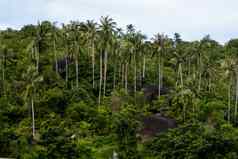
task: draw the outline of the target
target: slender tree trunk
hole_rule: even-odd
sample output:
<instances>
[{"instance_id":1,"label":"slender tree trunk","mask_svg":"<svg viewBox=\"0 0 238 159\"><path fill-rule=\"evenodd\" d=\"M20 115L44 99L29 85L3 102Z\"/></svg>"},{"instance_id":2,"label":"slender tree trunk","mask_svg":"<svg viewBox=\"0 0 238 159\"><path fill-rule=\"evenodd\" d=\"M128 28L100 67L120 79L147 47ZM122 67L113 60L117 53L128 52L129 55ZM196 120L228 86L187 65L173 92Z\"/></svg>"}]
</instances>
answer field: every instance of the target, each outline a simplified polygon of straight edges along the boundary
<instances>
[{"instance_id":1,"label":"slender tree trunk","mask_svg":"<svg viewBox=\"0 0 238 159\"><path fill-rule=\"evenodd\" d=\"M208 90L210 94L211 91L211 77L209 77L208 82Z\"/></svg>"},{"instance_id":2,"label":"slender tree trunk","mask_svg":"<svg viewBox=\"0 0 238 159\"><path fill-rule=\"evenodd\" d=\"M35 50L36 64L36 68L38 74L39 72L39 52L37 48L35 46Z\"/></svg>"},{"instance_id":3,"label":"slender tree trunk","mask_svg":"<svg viewBox=\"0 0 238 159\"><path fill-rule=\"evenodd\" d=\"M199 93L201 89L201 72L199 70L199 75L198 88Z\"/></svg>"},{"instance_id":4,"label":"slender tree trunk","mask_svg":"<svg viewBox=\"0 0 238 159\"><path fill-rule=\"evenodd\" d=\"M120 62L119 61L119 65L118 68L119 66L118 75L118 83L122 82L120 81L121 77L121 73L122 69L121 68L122 66Z\"/></svg>"},{"instance_id":5,"label":"slender tree trunk","mask_svg":"<svg viewBox=\"0 0 238 159\"><path fill-rule=\"evenodd\" d=\"M136 95L137 85L136 87L137 83L137 69L136 66L137 68L136 62L136 58L134 53L134 92Z\"/></svg>"},{"instance_id":6,"label":"slender tree trunk","mask_svg":"<svg viewBox=\"0 0 238 159\"><path fill-rule=\"evenodd\" d=\"M182 64L180 62L179 67L180 82L181 86L183 87L183 77Z\"/></svg>"},{"instance_id":7,"label":"slender tree trunk","mask_svg":"<svg viewBox=\"0 0 238 159\"><path fill-rule=\"evenodd\" d=\"M32 95L31 99L31 103L32 117L32 135L34 139L35 136L35 118L34 105L34 100Z\"/></svg>"},{"instance_id":8,"label":"slender tree trunk","mask_svg":"<svg viewBox=\"0 0 238 159\"><path fill-rule=\"evenodd\" d=\"M161 95L160 91L161 87L160 89L160 64L161 66L160 60L160 56L158 52L157 57L157 70L158 68L157 75L159 77L156 78L158 83L158 97L160 100L160 93Z\"/></svg>"},{"instance_id":9,"label":"slender tree trunk","mask_svg":"<svg viewBox=\"0 0 238 159\"><path fill-rule=\"evenodd\" d=\"M143 57L143 61L142 74L142 79L141 83L142 81L141 88L142 88L145 82L145 78L146 64L146 59L144 54Z\"/></svg>"},{"instance_id":10,"label":"slender tree trunk","mask_svg":"<svg viewBox=\"0 0 238 159\"><path fill-rule=\"evenodd\" d=\"M144 66L140 67L139 72L139 85L140 83L139 89L141 89L143 84L143 80L142 75L143 77L142 73L143 75L143 68L142 67ZM141 64L142 64L142 63L141 62ZM137 87L137 89L138 89L138 88Z\"/></svg>"},{"instance_id":11,"label":"slender tree trunk","mask_svg":"<svg viewBox=\"0 0 238 159\"><path fill-rule=\"evenodd\" d=\"M161 67L160 63L159 62L159 66L158 70L159 68L158 73L158 97L160 100L161 90L161 79L160 81L161 77L161 69L160 71Z\"/></svg>"},{"instance_id":12,"label":"slender tree trunk","mask_svg":"<svg viewBox=\"0 0 238 159\"><path fill-rule=\"evenodd\" d=\"M190 78L191 70L191 61L189 57L188 62L188 75Z\"/></svg>"},{"instance_id":13,"label":"slender tree trunk","mask_svg":"<svg viewBox=\"0 0 238 159\"><path fill-rule=\"evenodd\" d=\"M198 91L199 93L201 89L202 75L202 68L201 55L199 58L199 76L198 87Z\"/></svg>"},{"instance_id":14,"label":"slender tree trunk","mask_svg":"<svg viewBox=\"0 0 238 159\"><path fill-rule=\"evenodd\" d=\"M235 103L235 107L234 118L235 124L237 121L237 112L238 98L238 73L236 73L236 94Z\"/></svg>"},{"instance_id":15,"label":"slender tree trunk","mask_svg":"<svg viewBox=\"0 0 238 159\"><path fill-rule=\"evenodd\" d=\"M114 65L113 78L113 90L115 90L116 84L116 66L117 68L116 61Z\"/></svg>"},{"instance_id":16,"label":"slender tree trunk","mask_svg":"<svg viewBox=\"0 0 238 159\"><path fill-rule=\"evenodd\" d=\"M161 63L160 76L160 88L163 88L163 73L164 65L162 57L161 59Z\"/></svg>"},{"instance_id":17,"label":"slender tree trunk","mask_svg":"<svg viewBox=\"0 0 238 159\"><path fill-rule=\"evenodd\" d=\"M55 39L53 44L54 50L55 65L56 73L58 73L58 68L57 55L56 48L56 44Z\"/></svg>"},{"instance_id":18,"label":"slender tree trunk","mask_svg":"<svg viewBox=\"0 0 238 159\"><path fill-rule=\"evenodd\" d=\"M231 115L230 117L231 107L231 80L230 78L228 89L228 114L227 112L228 117L228 121L230 124L230 119Z\"/></svg>"},{"instance_id":19,"label":"slender tree trunk","mask_svg":"<svg viewBox=\"0 0 238 159\"><path fill-rule=\"evenodd\" d=\"M125 64L122 64L121 75L121 81L122 85L121 83L122 88L124 88L124 82L125 76L124 78L125 72Z\"/></svg>"},{"instance_id":20,"label":"slender tree trunk","mask_svg":"<svg viewBox=\"0 0 238 159\"><path fill-rule=\"evenodd\" d=\"M3 91L4 96L5 94L5 55L3 55L2 60L2 81Z\"/></svg>"},{"instance_id":21,"label":"slender tree trunk","mask_svg":"<svg viewBox=\"0 0 238 159\"><path fill-rule=\"evenodd\" d=\"M128 62L126 62L125 69L125 90L127 93L128 89Z\"/></svg>"},{"instance_id":22,"label":"slender tree trunk","mask_svg":"<svg viewBox=\"0 0 238 159\"><path fill-rule=\"evenodd\" d=\"M95 87L95 81L94 83L95 75L95 55L94 48L94 44L92 44L92 65L93 73L92 71L93 75L92 74L93 81L93 90Z\"/></svg>"},{"instance_id":23,"label":"slender tree trunk","mask_svg":"<svg viewBox=\"0 0 238 159\"><path fill-rule=\"evenodd\" d=\"M145 78L146 64L145 54L143 57L143 71L142 75L143 79Z\"/></svg>"},{"instance_id":24,"label":"slender tree trunk","mask_svg":"<svg viewBox=\"0 0 238 159\"><path fill-rule=\"evenodd\" d=\"M104 62L104 82L103 93L103 97L105 97L106 93L106 87L107 73L107 51L105 51Z\"/></svg>"},{"instance_id":25,"label":"slender tree trunk","mask_svg":"<svg viewBox=\"0 0 238 159\"><path fill-rule=\"evenodd\" d=\"M78 63L78 58L76 56L76 62L75 60L76 63L75 68L76 66L75 70L76 68L76 88L80 87L79 86L79 81L78 76L79 76Z\"/></svg>"},{"instance_id":26,"label":"slender tree trunk","mask_svg":"<svg viewBox=\"0 0 238 159\"><path fill-rule=\"evenodd\" d=\"M65 74L66 87L68 86L68 58L66 54L65 58L66 66L66 76Z\"/></svg>"},{"instance_id":27,"label":"slender tree trunk","mask_svg":"<svg viewBox=\"0 0 238 159\"><path fill-rule=\"evenodd\" d=\"M186 120L186 107L184 103L183 108L183 119L185 123Z\"/></svg>"},{"instance_id":28,"label":"slender tree trunk","mask_svg":"<svg viewBox=\"0 0 238 159\"><path fill-rule=\"evenodd\" d=\"M102 75L103 71L102 64L103 60L102 53L100 53L100 76L99 89L99 95L98 102L100 106L101 102L101 95L102 81L102 77L103 79Z\"/></svg>"}]
</instances>

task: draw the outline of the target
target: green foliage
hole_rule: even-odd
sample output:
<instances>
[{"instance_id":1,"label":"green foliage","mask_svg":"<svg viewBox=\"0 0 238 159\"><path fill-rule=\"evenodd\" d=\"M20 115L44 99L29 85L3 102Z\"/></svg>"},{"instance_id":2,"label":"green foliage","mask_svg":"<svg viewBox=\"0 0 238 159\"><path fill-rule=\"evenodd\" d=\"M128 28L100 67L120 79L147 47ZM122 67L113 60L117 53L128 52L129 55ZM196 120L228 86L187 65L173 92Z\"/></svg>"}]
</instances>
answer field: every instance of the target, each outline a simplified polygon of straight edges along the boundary
<instances>
[{"instance_id":1,"label":"green foliage","mask_svg":"<svg viewBox=\"0 0 238 159\"><path fill-rule=\"evenodd\" d=\"M224 128L220 128L208 133L207 134L206 128L201 125L189 125L172 130L170 132L160 135L152 141L146 144L146 153L150 156L158 156L154 158L173 159L179 159L190 158L195 159L204 158L208 159L217 158L227 158L231 159L237 157L237 146L236 133L232 132L234 129L230 127L230 129L226 130ZM231 135L227 136L227 133ZM230 134L235 133L232 135Z\"/></svg>"},{"instance_id":2,"label":"green foliage","mask_svg":"<svg viewBox=\"0 0 238 159\"><path fill-rule=\"evenodd\" d=\"M136 119L137 115L137 114L136 110L132 107L130 106L128 106L124 108L120 113L116 114L114 123L115 131L117 137L116 138L118 144L118 148L119 158L125 159L128 158L132 159L136 159L140 157L138 153L137 146L137 142L136 133L139 127L138 119Z\"/></svg>"},{"instance_id":3,"label":"green foliage","mask_svg":"<svg viewBox=\"0 0 238 159\"><path fill-rule=\"evenodd\" d=\"M110 159L116 156L121 159L156 158L160 159L209 158L225 158L229 159L238 158L237 128L238 118L238 39L233 39L224 45L221 45L207 35L199 41L185 42L177 32L173 39L163 34L157 34L150 40L132 25L128 25L125 33L119 28L111 17L102 17L99 24L92 21L81 22L73 21L60 27L48 21L39 22L35 25L27 25L19 30L7 29L0 32L0 157L7 157L23 159L69 159ZM152 115L156 116L158 112L165 120L169 117L176 120L178 128L147 138L140 132L143 127L144 117Z\"/></svg>"}]
</instances>

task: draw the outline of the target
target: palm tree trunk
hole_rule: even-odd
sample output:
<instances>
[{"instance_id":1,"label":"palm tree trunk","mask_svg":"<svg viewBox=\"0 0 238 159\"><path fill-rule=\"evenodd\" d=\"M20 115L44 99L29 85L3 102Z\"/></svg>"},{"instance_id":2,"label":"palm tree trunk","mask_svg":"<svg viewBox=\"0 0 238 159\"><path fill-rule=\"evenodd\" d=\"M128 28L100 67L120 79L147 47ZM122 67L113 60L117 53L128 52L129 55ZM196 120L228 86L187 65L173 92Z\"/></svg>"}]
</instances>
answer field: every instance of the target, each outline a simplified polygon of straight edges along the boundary
<instances>
[{"instance_id":1,"label":"palm tree trunk","mask_svg":"<svg viewBox=\"0 0 238 159\"><path fill-rule=\"evenodd\" d=\"M201 55L199 58L199 75L198 88L199 93L201 89L202 75L202 64Z\"/></svg>"},{"instance_id":2,"label":"palm tree trunk","mask_svg":"<svg viewBox=\"0 0 238 159\"><path fill-rule=\"evenodd\" d=\"M2 63L2 82L3 90L3 94L5 94L5 55L3 55L2 59L1 63L2 61L1 65Z\"/></svg>"},{"instance_id":3,"label":"palm tree trunk","mask_svg":"<svg viewBox=\"0 0 238 159\"><path fill-rule=\"evenodd\" d=\"M116 68L117 66L115 62L114 66L113 77L113 90L115 90L116 84Z\"/></svg>"},{"instance_id":4,"label":"palm tree trunk","mask_svg":"<svg viewBox=\"0 0 238 159\"><path fill-rule=\"evenodd\" d=\"M66 76L65 74L66 87L68 86L68 58L69 57L65 56L66 68Z\"/></svg>"},{"instance_id":5,"label":"palm tree trunk","mask_svg":"<svg viewBox=\"0 0 238 159\"><path fill-rule=\"evenodd\" d=\"M56 73L58 73L58 64L57 59L56 46L56 42L54 40L53 46L54 44L53 48L54 46L54 53L55 65Z\"/></svg>"},{"instance_id":6,"label":"palm tree trunk","mask_svg":"<svg viewBox=\"0 0 238 159\"><path fill-rule=\"evenodd\" d=\"M35 46L35 52L36 64L36 68L38 74L39 72L39 52L37 48Z\"/></svg>"},{"instance_id":7,"label":"palm tree trunk","mask_svg":"<svg viewBox=\"0 0 238 159\"><path fill-rule=\"evenodd\" d=\"M125 65L126 64L122 63L121 70L121 85L123 89L124 85L124 81L125 77L124 78L125 72Z\"/></svg>"},{"instance_id":8,"label":"palm tree trunk","mask_svg":"<svg viewBox=\"0 0 238 159\"><path fill-rule=\"evenodd\" d=\"M231 105L231 98L230 100L231 96L231 80L229 81L228 92L228 114L227 112L228 117L228 121L230 124L230 119Z\"/></svg>"},{"instance_id":9,"label":"palm tree trunk","mask_svg":"<svg viewBox=\"0 0 238 159\"><path fill-rule=\"evenodd\" d=\"M135 55L134 53L134 92L136 95L137 85L136 87L137 83L137 70L136 66L137 68Z\"/></svg>"},{"instance_id":10,"label":"palm tree trunk","mask_svg":"<svg viewBox=\"0 0 238 159\"><path fill-rule=\"evenodd\" d=\"M118 83L120 83L121 75L122 67L121 69L122 65L119 61L119 67L118 65L119 69L117 73L118 73Z\"/></svg>"},{"instance_id":11,"label":"palm tree trunk","mask_svg":"<svg viewBox=\"0 0 238 159\"><path fill-rule=\"evenodd\" d=\"M145 78L146 64L145 54L143 57L143 71L142 75L143 79Z\"/></svg>"},{"instance_id":12,"label":"palm tree trunk","mask_svg":"<svg viewBox=\"0 0 238 159\"><path fill-rule=\"evenodd\" d=\"M105 51L104 62L104 82L103 93L103 97L105 97L106 91L106 87L107 73L107 51Z\"/></svg>"},{"instance_id":13,"label":"palm tree trunk","mask_svg":"<svg viewBox=\"0 0 238 159\"><path fill-rule=\"evenodd\" d=\"M186 119L186 106L187 105L183 104L183 120L185 123ZM183 98L183 97L182 96L182 98ZM183 103L184 103L184 102L183 101Z\"/></svg>"},{"instance_id":14,"label":"palm tree trunk","mask_svg":"<svg viewBox=\"0 0 238 159\"><path fill-rule=\"evenodd\" d=\"M199 75L198 88L199 93L201 89L201 72L199 70Z\"/></svg>"},{"instance_id":15,"label":"palm tree trunk","mask_svg":"<svg viewBox=\"0 0 238 159\"><path fill-rule=\"evenodd\" d=\"M160 71L161 67L160 63L159 62L158 75L158 97L160 100L161 90L161 79L160 81L161 77L161 69Z\"/></svg>"},{"instance_id":16,"label":"palm tree trunk","mask_svg":"<svg viewBox=\"0 0 238 159\"><path fill-rule=\"evenodd\" d=\"M34 105L34 100L32 95L31 99L31 103L32 117L32 135L34 139L35 136L35 118Z\"/></svg>"},{"instance_id":17,"label":"palm tree trunk","mask_svg":"<svg viewBox=\"0 0 238 159\"><path fill-rule=\"evenodd\" d=\"M212 81L211 83L211 77L209 77L208 82L208 88L209 94L211 91L211 85Z\"/></svg>"},{"instance_id":18,"label":"palm tree trunk","mask_svg":"<svg viewBox=\"0 0 238 159\"><path fill-rule=\"evenodd\" d=\"M158 97L160 100L160 93L161 95L160 91L161 87L160 89L160 63L161 65L160 61L160 57L158 53L157 56L157 70L158 68L157 76L159 77L156 78L158 83Z\"/></svg>"},{"instance_id":19,"label":"palm tree trunk","mask_svg":"<svg viewBox=\"0 0 238 159\"><path fill-rule=\"evenodd\" d=\"M163 88L163 72L164 66L163 59L161 59L161 63L160 76L160 88Z\"/></svg>"},{"instance_id":20,"label":"palm tree trunk","mask_svg":"<svg viewBox=\"0 0 238 159\"><path fill-rule=\"evenodd\" d=\"M142 67L144 66L140 67L139 72L139 85L140 83L139 88L140 90L142 87L143 80L142 75L143 77L142 73L143 75L143 68ZM141 62L141 64L142 64L142 63ZM138 88L137 87L137 89L138 89Z\"/></svg>"},{"instance_id":21,"label":"palm tree trunk","mask_svg":"<svg viewBox=\"0 0 238 159\"><path fill-rule=\"evenodd\" d=\"M95 87L95 81L94 83L95 75L95 55L94 48L94 44L92 44L92 71L93 85L93 90Z\"/></svg>"},{"instance_id":22,"label":"palm tree trunk","mask_svg":"<svg viewBox=\"0 0 238 159\"><path fill-rule=\"evenodd\" d=\"M126 62L125 71L125 90L127 93L128 89L128 62Z\"/></svg>"},{"instance_id":23,"label":"palm tree trunk","mask_svg":"<svg viewBox=\"0 0 238 159\"><path fill-rule=\"evenodd\" d=\"M235 107L234 118L235 124L237 121L236 122L237 119L237 112L238 98L238 74L236 74L236 94L235 103Z\"/></svg>"},{"instance_id":24,"label":"palm tree trunk","mask_svg":"<svg viewBox=\"0 0 238 159\"><path fill-rule=\"evenodd\" d=\"M79 81L78 76L79 76L78 63L78 58L76 56L76 62L75 60L76 64L75 68L76 66L75 70L76 68L76 88L80 87L79 86Z\"/></svg>"},{"instance_id":25,"label":"palm tree trunk","mask_svg":"<svg viewBox=\"0 0 238 159\"><path fill-rule=\"evenodd\" d=\"M188 75L190 78L191 68L191 61L189 57L188 62Z\"/></svg>"},{"instance_id":26,"label":"palm tree trunk","mask_svg":"<svg viewBox=\"0 0 238 159\"><path fill-rule=\"evenodd\" d=\"M99 95L98 102L100 106L101 100L101 95L102 81L102 77L103 79L102 74L103 70L102 65L103 58L102 60L103 56L102 58L102 53L100 53L100 76L99 89Z\"/></svg>"},{"instance_id":27,"label":"palm tree trunk","mask_svg":"<svg viewBox=\"0 0 238 159\"><path fill-rule=\"evenodd\" d=\"M179 67L180 82L181 86L183 87L183 77L182 64L180 62Z\"/></svg>"}]
</instances>

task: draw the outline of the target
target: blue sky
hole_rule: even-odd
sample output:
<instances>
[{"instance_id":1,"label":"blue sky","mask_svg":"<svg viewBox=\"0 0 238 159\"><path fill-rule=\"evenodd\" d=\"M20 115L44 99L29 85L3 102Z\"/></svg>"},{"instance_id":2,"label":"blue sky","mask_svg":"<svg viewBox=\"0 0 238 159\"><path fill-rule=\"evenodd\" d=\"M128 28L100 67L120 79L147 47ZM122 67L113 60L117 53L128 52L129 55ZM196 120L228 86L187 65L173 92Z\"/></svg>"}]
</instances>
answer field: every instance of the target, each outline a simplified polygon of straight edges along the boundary
<instances>
[{"instance_id":1,"label":"blue sky","mask_svg":"<svg viewBox=\"0 0 238 159\"><path fill-rule=\"evenodd\" d=\"M238 38L238 0L0 0L0 28L10 27L19 28L23 25L32 23L35 24L39 20L48 20L68 23L71 20L78 20L82 21L88 19L93 19L97 22L101 16L110 15L118 24L118 26L123 27L128 24L134 24L138 30L140 30L150 37L157 33L164 33L172 36L175 31L181 34L183 39L188 40L198 40L207 34L210 34L212 38L222 43L227 41L232 38Z\"/></svg>"}]
</instances>

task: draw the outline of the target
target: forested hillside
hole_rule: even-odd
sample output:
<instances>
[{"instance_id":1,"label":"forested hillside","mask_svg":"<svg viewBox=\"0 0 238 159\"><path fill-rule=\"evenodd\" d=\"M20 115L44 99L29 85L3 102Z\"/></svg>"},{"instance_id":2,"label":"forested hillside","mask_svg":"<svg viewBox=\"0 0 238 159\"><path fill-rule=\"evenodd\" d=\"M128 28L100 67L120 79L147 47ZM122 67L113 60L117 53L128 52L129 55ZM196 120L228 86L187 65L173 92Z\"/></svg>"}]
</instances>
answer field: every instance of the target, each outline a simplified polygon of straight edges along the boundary
<instances>
[{"instance_id":1,"label":"forested hillside","mask_svg":"<svg viewBox=\"0 0 238 159\"><path fill-rule=\"evenodd\" d=\"M148 38L140 31L136 30L133 25L128 25L125 30L120 29L114 20L109 17L102 17L99 23L90 20L83 22L73 21L68 24L53 23L48 21L39 22L35 25L26 25L19 30L9 29L0 31L0 157L8 157L22 159L175 159L238 159L238 151L238 40L233 39L222 45L206 36L200 40L188 42L183 40L177 32L172 38L164 34L157 34L152 38Z\"/></svg>"}]
</instances>

